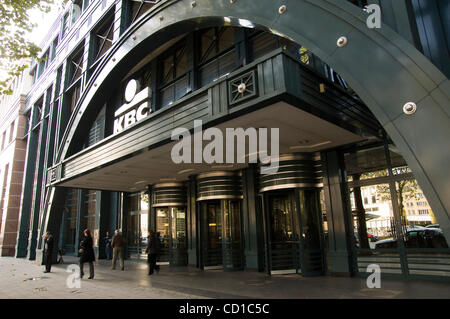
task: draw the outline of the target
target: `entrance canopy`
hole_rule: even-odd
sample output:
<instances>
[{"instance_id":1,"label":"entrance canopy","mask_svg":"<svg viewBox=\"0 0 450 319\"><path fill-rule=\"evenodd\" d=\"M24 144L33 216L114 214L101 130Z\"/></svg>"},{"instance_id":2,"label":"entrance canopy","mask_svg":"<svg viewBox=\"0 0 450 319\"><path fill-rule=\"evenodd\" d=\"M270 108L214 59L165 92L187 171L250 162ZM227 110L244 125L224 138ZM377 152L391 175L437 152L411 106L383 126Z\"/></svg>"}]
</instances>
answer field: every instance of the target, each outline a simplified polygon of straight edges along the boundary
<instances>
[{"instance_id":1,"label":"entrance canopy","mask_svg":"<svg viewBox=\"0 0 450 319\"><path fill-rule=\"evenodd\" d=\"M137 155L104 167L98 167L74 178L64 181L59 185L65 187L132 192L141 190L150 184L180 181L186 181L190 175L213 171L234 170L247 166L247 163L225 164L205 164L184 163L176 164L171 159L171 150L176 143L172 142L163 146L143 152ZM267 128L270 135L270 128L279 128L280 154L299 152L316 152L326 149L357 142L366 139L358 135L288 104L284 102L280 102L239 117L221 124L216 127L222 130L225 139L225 128ZM246 137L245 144L246 155L248 155L249 145L249 139ZM74 157L72 161L84 162L82 155L81 158ZM193 139L191 139L192 155L194 144ZM204 141L203 146L207 145L210 141Z\"/></svg>"}]
</instances>

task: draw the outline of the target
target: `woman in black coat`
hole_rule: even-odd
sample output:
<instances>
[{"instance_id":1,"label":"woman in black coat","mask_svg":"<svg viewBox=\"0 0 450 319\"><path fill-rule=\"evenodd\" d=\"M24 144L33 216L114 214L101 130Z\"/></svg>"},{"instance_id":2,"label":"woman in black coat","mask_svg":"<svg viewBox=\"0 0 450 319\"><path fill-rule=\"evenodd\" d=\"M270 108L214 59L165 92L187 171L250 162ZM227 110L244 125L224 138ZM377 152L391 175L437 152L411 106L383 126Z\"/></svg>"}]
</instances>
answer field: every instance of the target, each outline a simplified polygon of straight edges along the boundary
<instances>
[{"instance_id":1,"label":"woman in black coat","mask_svg":"<svg viewBox=\"0 0 450 319\"><path fill-rule=\"evenodd\" d=\"M157 238L156 234L153 230L149 232L148 241L148 245L146 251L148 255L148 259L149 269L148 275L152 275L154 272L156 269L159 273L159 268L156 264L156 260L158 255L160 251L160 243L159 238Z\"/></svg>"},{"instance_id":2,"label":"woman in black coat","mask_svg":"<svg viewBox=\"0 0 450 319\"><path fill-rule=\"evenodd\" d=\"M88 262L89 264L90 275L87 279L93 279L94 277L94 266L93 262L95 261L95 256L93 248L93 240L89 229L85 229L87 230L84 230L84 236L81 242L80 243L79 249L80 257L80 276L82 279L84 275L83 266L84 268L84 263Z\"/></svg>"}]
</instances>

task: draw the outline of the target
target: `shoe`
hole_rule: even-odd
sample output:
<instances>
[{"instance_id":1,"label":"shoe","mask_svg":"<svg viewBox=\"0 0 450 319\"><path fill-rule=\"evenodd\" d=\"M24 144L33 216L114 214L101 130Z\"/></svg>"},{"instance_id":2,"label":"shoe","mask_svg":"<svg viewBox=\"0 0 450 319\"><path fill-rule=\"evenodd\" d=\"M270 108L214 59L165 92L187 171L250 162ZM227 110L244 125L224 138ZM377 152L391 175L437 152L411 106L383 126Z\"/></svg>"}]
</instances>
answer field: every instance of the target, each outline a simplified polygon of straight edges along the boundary
<instances>
[{"instance_id":1,"label":"shoe","mask_svg":"<svg viewBox=\"0 0 450 319\"><path fill-rule=\"evenodd\" d=\"M94 279L94 276L90 276L90 277L87 278L89 279Z\"/></svg>"},{"instance_id":2,"label":"shoe","mask_svg":"<svg viewBox=\"0 0 450 319\"><path fill-rule=\"evenodd\" d=\"M124 271L124 268L121 268L122 271Z\"/></svg>"},{"instance_id":3,"label":"shoe","mask_svg":"<svg viewBox=\"0 0 450 319\"><path fill-rule=\"evenodd\" d=\"M50 271L45 271L42 273L50 273Z\"/></svg>"}]
</instances>

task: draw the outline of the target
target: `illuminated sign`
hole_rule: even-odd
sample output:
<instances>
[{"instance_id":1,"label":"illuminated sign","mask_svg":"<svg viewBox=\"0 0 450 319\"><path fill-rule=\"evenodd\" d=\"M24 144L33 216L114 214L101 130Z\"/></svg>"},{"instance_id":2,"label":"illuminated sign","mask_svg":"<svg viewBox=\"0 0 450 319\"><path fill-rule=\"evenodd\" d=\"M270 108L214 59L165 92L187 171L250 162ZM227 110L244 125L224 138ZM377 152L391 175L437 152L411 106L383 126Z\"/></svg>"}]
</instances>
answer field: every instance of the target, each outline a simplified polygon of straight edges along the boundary
<instances>
[{"instance_id":1,"label":"illuminated sign","mask_svg":"<svg viewBox=\"0 0 450 319\"><path fill-rule=\"evenodd\" d=\"M151 110L149 105L149 101L151 96L151 89L147 87L139 92L139 84L136 80L132 79L128 83L125 90L125 99L127 103L124 104L117 109L114 115L115 118L114 123L114 134L121 132L137 122L138 122L145 118L150 114Z\"/></svg>"}]
</instances>

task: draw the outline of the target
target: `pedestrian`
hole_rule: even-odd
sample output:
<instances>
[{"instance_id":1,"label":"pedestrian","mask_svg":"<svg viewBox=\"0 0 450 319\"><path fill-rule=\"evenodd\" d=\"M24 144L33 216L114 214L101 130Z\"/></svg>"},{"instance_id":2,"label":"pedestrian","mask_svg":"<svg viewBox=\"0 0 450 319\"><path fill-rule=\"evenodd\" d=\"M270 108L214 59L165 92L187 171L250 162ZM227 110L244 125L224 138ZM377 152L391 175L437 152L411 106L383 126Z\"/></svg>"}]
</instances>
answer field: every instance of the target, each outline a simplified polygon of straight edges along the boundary
<instances>
[{"instance_id":1,"label":"pedestrian","mask_svg":"<svg viewBox=\"0 0 450 319\"><path fill-rule=\"evenodd\" d=\"M112 239L109 232L106 232L106 237L104 238L105 248L105 253L107 261L112 259L112 247L111 245Z\"/></svg>"},{"instance_id":2,"label":"pedestrian","mask_svg":"<svg viewBox=\"0 0 450 319\"><path fill-rule=\"evenodd\" d=\"M158 256L160 249L160 242L158 238L157 239L157 235L154 231L150 231L149 234L148 241L148 245L146 251L148 255L148 259L149 269L148 275L152 275L154 272L154 270L160 271L158 270L160 269L156 267L156 260Z\"/></svg>"},{"instance_id":3,"label":"pedestrian","mask_svg":"<svg viewBox=\"0 0 450 319\"><path fill-rule=\"evenodd\" d=\"M125 244L125 240L122 235L121 235L119 230L116 230L114 235L112 239L111 245L113 249L113 254L112 265L111 270L115 270L117 259L118 257L119 259L120 265L122 272L124 269L124 265L123 248Z\"/></svg>"},{"instance_id":4,"label":"pedestrian","mask_svg":"<svg viewBox=\"0 0 450 319\"><path fill-rule=\"evenodd\" d=\"M162 247L164 247L163 242L164 239L162 239L161 234L160 232L156 232L156 237L158 241L159 247L158 256L157 254L156 262L160 258L161 252ZM157 264L155 264L155 269L158 273L160 270L160 266Z\"/></svg>"},{"instance_id":5,"label":"pedestrian","mask_svg":"<svg viewBox=\"0 0 450 319\"><path fill-rule=\"evenodd\" d=\"M94 277L94 266L93 262L95 261L95 257L93 247L93 240L89 229L85 229L84 232L84 236L81 242L79 247L80 247L79 251L80 255L80 278L83 278L84 274L83 267L84 267L84 263L88 262L89 263L89 267L90 275L87 279L93 279Z\"/></svg>"},{"instance_id":6,"label":"pedestrian","mask_svg":"<svg viewBox=\"0 0 450 319\"><path fill-rule=\"evenodd\" d=\"M50 231L47 231L43 238L44 240L43 261L44 266L45 264L45 269L44 273L51 273L52 257L54 243L54 239L53 236Z\"/></svg>"}]
</instances>

